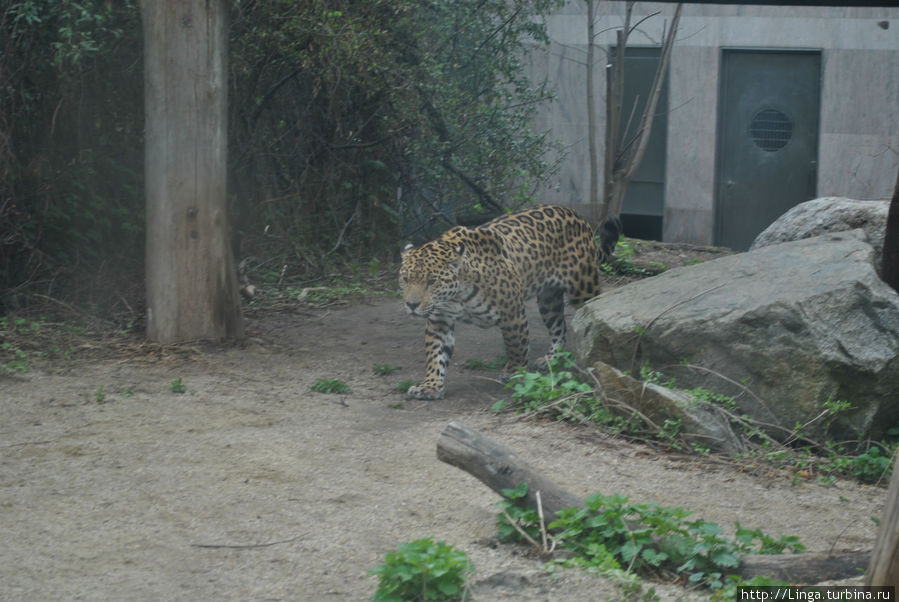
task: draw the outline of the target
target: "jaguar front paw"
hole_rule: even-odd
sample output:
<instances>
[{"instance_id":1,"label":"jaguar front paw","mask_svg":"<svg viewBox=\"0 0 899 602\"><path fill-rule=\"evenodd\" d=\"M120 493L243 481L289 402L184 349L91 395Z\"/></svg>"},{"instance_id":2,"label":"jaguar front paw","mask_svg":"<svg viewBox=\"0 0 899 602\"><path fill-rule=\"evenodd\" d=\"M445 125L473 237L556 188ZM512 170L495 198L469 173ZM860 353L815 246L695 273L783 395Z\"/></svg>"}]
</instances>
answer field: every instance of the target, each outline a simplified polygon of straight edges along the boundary
<instances>
[{"instance_id":1,"label":"jaguar front paw","mask_svg":"<svg viewBox=\"0 0 899 602\"><path fill-rule=\"evenodd\" d=\"M409 388L406 394L408 398L422 400L440 400L444 399L445 391L445 387L441 386L429 386L425 384L421 385L416 385Z\"/></svg>"}]
</instances>

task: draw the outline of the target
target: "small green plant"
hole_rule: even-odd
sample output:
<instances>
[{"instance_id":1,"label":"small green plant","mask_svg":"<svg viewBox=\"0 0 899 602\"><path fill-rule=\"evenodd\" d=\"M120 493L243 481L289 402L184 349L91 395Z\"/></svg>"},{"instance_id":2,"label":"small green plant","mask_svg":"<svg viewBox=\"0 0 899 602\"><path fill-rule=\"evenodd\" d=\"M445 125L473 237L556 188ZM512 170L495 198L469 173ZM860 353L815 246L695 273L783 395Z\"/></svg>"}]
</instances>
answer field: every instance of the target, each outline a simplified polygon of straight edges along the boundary
<instances>
[{"instance_id":1,"label":"small green plant","mask_svg":"<svg viewBox=\"0 0 899 602\"><path fill-rule=\"evenodd\" d=\"M101 384L98 388L95 394L95 399L97 403L103 403L107 398L107 397L104 391L104 388Z\"/></svg>"},{"instance_id":2,"label":"small green plant","mask_svg":"<svg viewBox=\"0 0 899 602\"><path fill-rule=\"evenodd\" d=\"M545 374L521 370L512 377L506 387L513 390L511 402L501 400L493 404L492 409L497 412L511 409L520 413L532 413L557 419L601 426L615 433L626 433L639 431L639 419L634 415L624 415L614 412L596 395L592 385L579 379L580 373L572 355L567 352L558 353L549 364L549 372Z\"/></svg>"},{"instance_id":3,"label":"small green plant","mask_svg":"<svg viewBox=\"0 0 899 602\"><path fill-rule=\"evenodd\" d=\"M401 544L397 551L386 554L384 563L372 570L369 574L378 576L379 580L378 588L372 598L373 602L457 601L471 599L467 583L474 573L473 566L464 551L458 550L442 541L436 543L430 538L424 538L409 543Z\"/></svg>"},{"instance_id":4,"label":"small green plant","mask_svg":"<svg viewBox=\"0 0 899 602\"><path fill-rule=\"evenodd\" d=\"M675 419L665 419L663 423L659 434L659 438L666 440L676 449L680 449L680 444L678 440L682 430L683 424L683 418L677 418Z\"/></svg>"},{"instance_id":5,"label":"small green plant","mask_svg":"<svg viewBox=\"0 0 899 602\"><path fill-rule=\"evenodd\" d=\"M177 394L181 394L186 393L187 389L186 385L182 382L182 378L179 377L171 382L169 387L171 392Z\"/></svg>"},{"instance_id":6,"label":"small green plant","mask_svg":"<svg viewBox=\"0 0 899 602\"><path fill-rule=\"evenodd\" d=\"M645 362L640 369L640 379L648 383L654 384L668 388L673 388L675 385L675 380L672 378L666 378L662 372L654 370L650 367L649 363Z\"/></svg>"},{"instance_id":7,"label":"small green plant","mask_svg":"<svg viewBox=\"0 0 899 602\"><path fill-rule=\"evenodd\" d=\"M317 379L309 389L312 391L329 394L345 394L350 391L350 387L338 379Z\"/></svg>"},{"instance_id":8,"label":"small green plant","mask_svg":"<svg viewBox=\"0 0 899 602\"><path fill-rule=\"evenodd\" d=\"M380 270L380 260L377 258L371 258L367 266L368 270L368 274L369 278L376 278Z\"/></svg>"},{"instance_id":9,"label":"small green plant","mask_svg":"<svg viewBox=\"0 0 899 602\"><path fill-rule=\"evenodd\" d=\"M82 334L87 328L69 323L47 323L45 316L34 318L0 316L0 368L0 376L27 372L32 369L36 360L58 358L70 360L75 351L73 347L64 347L60 339L72 334L77 335Z\"/></svg>"},{"instance_id":10,"label":"small green plant","mask_svg":"<svg viewBox=\"0 0 899 602\"><path fill-rule=\"evenodd\" d=\"M616 246L615 253L611 260L601 266L602 270L608 274L627 277L644 278L656 275L667 270L667 266L661 262L651 261L643 265L639 264L635 261L636 249L641 245L640 241L621 237Z\"/></svg>"},{"instance_id":11,"label":"small green plant","mask_svg":"<svg viewBox=\"0 0 899 602\"><path fill-rule=\"evenodd\" d=\"M497 517L497 530L501 541L521 542L525 535L534 539L539 538L539 516L536 511L520 504L518 500L522 499L526 496L528 489L527 483L521 483L513 489L502 489L503 499L495 505L501 510Z\"/></svg>"},{"instance_id":12,"label":"small green plant","mask_svg":"<svg viewBox=\"0 0 899 602\"><path fill-rule=\"evenodd\" d=\"M26 352L8 342L0 343L0 351L3 351L12 356L12 358L4 362L0 362L0 374L5 374L24 373L31 370L31 364Z\"/></svg>"},{"instance_id":13,"label":"small green plant","mask_svg":"<svg viewBox=\"0 0 899 602\"><path fill-rule=\"evenodd\" d=\"M375 363L373 367L374 373L379 376L385 376L397 371L402 370L402 367L398 366L394 366L389 364L379 364Z\"/></svg>"},{"instance_id":14,"label":"small green plant","mask_svg":"<svg viewBox=\"0 0 899 602\"><path fill-rule=\"evenodd\" d=\"M544 374L521 370L512 376L507 386L513 390L512 397L529 410L539 409L544 405L565 396L577 393L590 393L593 389L591 385L580 381L574 374L576 364L572 355L567 352L557 353L555 358L550 362L548 374Z\"/></svg>"}]
</instances>

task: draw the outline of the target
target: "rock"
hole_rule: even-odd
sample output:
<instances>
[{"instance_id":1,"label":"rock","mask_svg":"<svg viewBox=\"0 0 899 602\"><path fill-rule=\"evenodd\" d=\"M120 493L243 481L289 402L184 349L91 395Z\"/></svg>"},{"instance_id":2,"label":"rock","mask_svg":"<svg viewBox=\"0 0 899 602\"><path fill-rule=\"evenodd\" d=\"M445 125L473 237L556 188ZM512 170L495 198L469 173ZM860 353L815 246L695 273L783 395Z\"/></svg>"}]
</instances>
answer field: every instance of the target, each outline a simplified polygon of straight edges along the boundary
<instances>
[{"instance_id":1,"label":"rock","mask_svg":"<svg viewBox=\"0 0 899 602\"><path fill-rule=\"evenodd\" d=\"M803 431L807 436L845 438L881 437L899 419L899 295L879 279L872 264L874 250L859 230L826 235L772 246L666 272L658 276L626 285L593 299L577 312L572 322L579 362L584 366L600 361L633 373L644 363L677 379L678 388L702 387L735 396L740 409L758 420L787 429L811 422ZM851 402L852 409L835 417L826 414L824 403L830 400Z\"/></svg>"},{"instance_id":2,"label":"rock","mask_svg":"<svg viewBox=\"0 0 899 602\"><path fill-rule=\"evenodd\" d=\"M614 398L637 410L661 428L667 419L681 422L679 435L688 441L733 456L744 451L748 448L741 436L734 431L727 416L717 407L697 399L685 392L677 391L652 383L644 383L602 362L596 362L593 367L596 375L603 387L603 394Z\"/></svg>"},{"instance_id":3,"label":"rock","mask_svg":"<svg viewBox=\"0 0 899 602\"><path fill-rule=\"evenodd\" d=\"M865 232L868 242L874 247L876 256L875 265L879 266L883 245L889 201L871 200L855 200L843 197L823 197L799 204L788 211L757 236L749 250L754 250L770 245L810 238L827 233L861 229Z\"/></svg>"}]
</instances>

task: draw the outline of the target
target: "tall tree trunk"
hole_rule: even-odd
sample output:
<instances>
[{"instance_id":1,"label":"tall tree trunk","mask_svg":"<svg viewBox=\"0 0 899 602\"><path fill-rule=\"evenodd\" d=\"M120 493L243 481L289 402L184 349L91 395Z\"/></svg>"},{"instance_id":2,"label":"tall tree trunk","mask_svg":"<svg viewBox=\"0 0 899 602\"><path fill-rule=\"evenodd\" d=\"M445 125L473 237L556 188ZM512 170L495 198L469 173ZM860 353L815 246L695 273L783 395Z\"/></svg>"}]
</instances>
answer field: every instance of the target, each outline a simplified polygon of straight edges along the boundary
<instances>
[{"instance_id":1,"label":"tall tree trunk","mask_svg":"<svg viewBox=\"0 0 899 602\"><path fill-rule=\"evenodd\" d=\"M147 217L146 266L148 339L165 343L199 339L214 340L240 338L243 332L236 272L229 241L226 208L227 163L227 3L223 0L141 0L144 40L145 92L145 158Z\"/></svg>"},{"instance_id":2,"label":"tall tree trunk","mask_svg":"<svg viewBox=\"0 0 899 602\"><path fill-rule=\"evenodd\" d=\"M606 120L604 170L604 185L605 189L603 203L599 218L601 223L610 215L617 215L612 209L613 188L615 184L615 175L619 170L619 146L618 142L623 100L624 72L624 58L630 26L630 20L634 2L627 2L625 20L622 29L616 31L616 54L614 64L610 60L606 68Z\"/></svg>"},{"instance_id":3,"label":"tall tree trunk","mask_svg":"<svg viewBox=\"0 0 899 602\"><path fill-rule=\"evenodd\" d=\"M889 208L882 257L881 271L883 280L899 293L899 172L897 178Z\"/></svg>"},{"instance_id":4,"label":"tall tree trunk","mask_svg":"<svg viewBox=\"0 0 899 602\"><path fill-rule=\"evenodd\" d=\"M587 35L586 78L586 92L588 127L588 149L590 178L589 203L596 203L600 202L599 191L599 179L597 159L598 153L596 127L596 104L594 82L595 54L595 8L597 0L586 0L588 13Z\"/></svg>"}]
</instances>

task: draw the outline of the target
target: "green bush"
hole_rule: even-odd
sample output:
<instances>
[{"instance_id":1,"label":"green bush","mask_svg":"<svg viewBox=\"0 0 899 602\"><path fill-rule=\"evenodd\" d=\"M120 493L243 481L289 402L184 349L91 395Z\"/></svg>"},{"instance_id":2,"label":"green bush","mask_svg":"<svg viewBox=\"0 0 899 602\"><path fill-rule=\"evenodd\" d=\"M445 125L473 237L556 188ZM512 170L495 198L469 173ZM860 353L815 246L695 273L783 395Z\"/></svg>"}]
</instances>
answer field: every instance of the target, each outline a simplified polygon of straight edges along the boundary
<instances>
[{"instance_id":1,"label":"green bush","mask_svg":"<svg viewBox=\"0 0 899 602\"><path fill-rule=\"evenodd\" d=\"M585 506L562 509L557 514L557 519L546 526L554 535L555 541L574 554L563 561L564 566L596 568L603 571L627 569L640 574L678 573L692 584L703 584L713 589L720 589L728 583L728 574L739 565L740 557L746 554L777 554L787 551L800 552L806 549L795 536L772 537L759 530L750 530L736 523L734 538L726 537L720 525L702 520L687 520L691 513L681 507L667 507L656 504L631 504L626 497L618 495L607 496L592 494L585 499ZM533 510L521 507L518 501L528 493L526 483L502 492L506 499L499 503L498 527L501 539L522 539L519 528L535 541L539 536L539 518ZM516 523L518 530L509 523L510 519Z\"/></svg>"},{"instance_id":2,"label":"green bush","mask_svg":"<svg viewBox=\"0 0 899 602\"><path fill-rule=\"evenodd\" d=\"M379 576L378 588L372 598L373 602L453 601L470 599L470 593L467 587L467 582L474 574L473 566L465 553L444 542L434 542L430 537L399 545L397 552L388 553L383 564L372 570L370 574Z\"/></svg>"},{"instance_id":3,"label":"green bush","mask_svg":"<svg viewBox=\"0 0 899 602\"><path fill-rule=\"evenodd\" d=\"M874 483L889 476L893 463L893 459L891 456L884 454L879 446L874 445L867 451L851 459L851 473L861 481L868 483Z\"/></svg>"}]
</instances>

